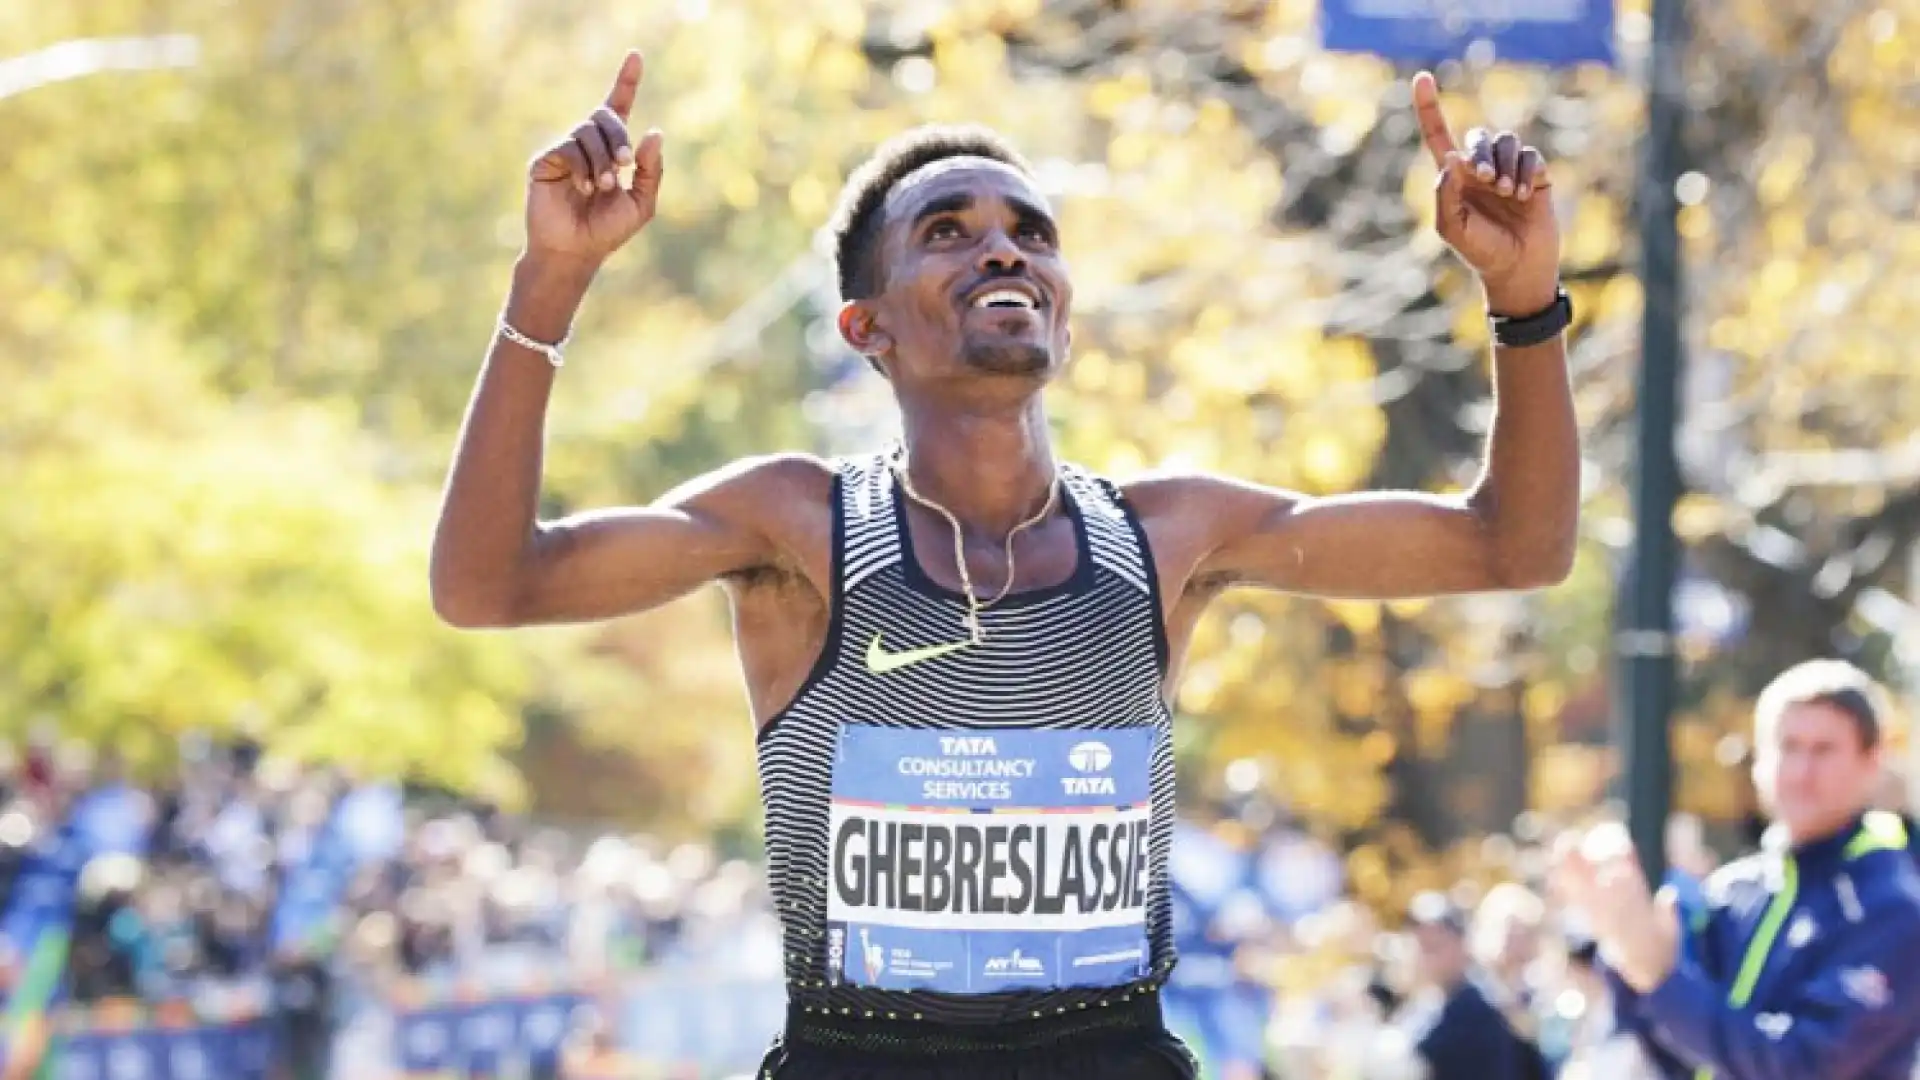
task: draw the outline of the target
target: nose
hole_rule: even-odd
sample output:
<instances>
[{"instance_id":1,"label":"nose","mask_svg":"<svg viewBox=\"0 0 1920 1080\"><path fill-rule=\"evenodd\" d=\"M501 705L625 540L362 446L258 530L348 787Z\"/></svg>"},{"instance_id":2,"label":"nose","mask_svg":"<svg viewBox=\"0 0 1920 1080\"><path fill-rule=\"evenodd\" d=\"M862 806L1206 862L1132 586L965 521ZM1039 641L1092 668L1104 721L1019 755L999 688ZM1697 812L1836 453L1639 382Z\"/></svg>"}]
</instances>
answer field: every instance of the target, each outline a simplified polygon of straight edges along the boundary
<instances>
[{"instance_id":1,"label":"nose","mask_svg":"<svg viewBox=\"0 0 1920 1080\"><path fill-rule=\"evenodd\" d=\"M1798 792L1812 784L1815 778L1815 772L1810 761L1806 757L1799 755L1786 755L1781 762L1777 781L1780 787Z\"/></svg>"},{"instance_id":2,"label":"nose","mask_svg":"<svg viewBox=\"0 0 1920 1080\"><path fill-rule=\"evenodd\" d=\"M1025 269L1027 262L1024 253L1005 230L996 228L989 231L983 236L977 257L977 269L983 276L1006 275Z\"/></svg>"}]
</instances>

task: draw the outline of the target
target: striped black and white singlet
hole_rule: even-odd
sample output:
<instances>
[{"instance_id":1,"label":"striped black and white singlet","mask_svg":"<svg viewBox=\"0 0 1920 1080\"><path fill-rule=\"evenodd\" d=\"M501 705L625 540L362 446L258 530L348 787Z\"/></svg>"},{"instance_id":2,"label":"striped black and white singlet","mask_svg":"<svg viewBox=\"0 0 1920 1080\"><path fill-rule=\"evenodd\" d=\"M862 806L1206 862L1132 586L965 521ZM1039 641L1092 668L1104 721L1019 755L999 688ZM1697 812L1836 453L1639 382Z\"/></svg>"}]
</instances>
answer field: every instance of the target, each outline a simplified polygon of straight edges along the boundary
<instances>
[{"instance_id":1,"label":"striped black and white singlet","mask_svg":"<svg viewBox=\"0 0 1920 1080\"><path fill-rule=\"evenodd\" d=\"M1163 694L1166 642L1152 562L1139 522L1113 485L1071 465L1062 469L1062 503L1074 527L1078 557L1074 574L1061 585L1011 595L981 613L985 642L935 653L966 638L963 597L930 581L912 553L890 454L838 462L834 486L833 615L824 653L793 702L764 728L757 743L770 881L783 921L790 1003L797 1011L969 1025L993 1024L1112 1003L1162 983L1174 964L1166 873L1176 797L1169 713Z\"/></svg>"}]
</instances>

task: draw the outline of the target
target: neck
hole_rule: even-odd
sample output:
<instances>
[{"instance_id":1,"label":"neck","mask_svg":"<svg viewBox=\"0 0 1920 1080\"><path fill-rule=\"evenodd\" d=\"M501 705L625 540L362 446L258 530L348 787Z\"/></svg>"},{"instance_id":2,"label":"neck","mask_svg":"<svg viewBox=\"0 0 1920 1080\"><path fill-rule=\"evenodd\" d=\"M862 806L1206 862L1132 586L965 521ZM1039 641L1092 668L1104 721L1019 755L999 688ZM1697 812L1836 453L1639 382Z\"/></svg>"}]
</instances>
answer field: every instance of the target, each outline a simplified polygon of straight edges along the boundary
<instances>
[{"instance_id":1,"label":"neck","mask_svg":"<svg viewBox=\"0 0 1920 1080\"><path fill-rule=\"evenodd\" d=\"M1829 820L1816 825L1809 824L1799 828L1787 827L1783 829L1789 847L1797 850L1835 840L1845 835L1849 840L1859 818L1866 811L1862 809L1843 818Z\"/></svg>"},{"instance_id":2,"label":"neck","mask_svg":"<svg viewBox=\"0 0 1920 1080\"><path fill-rule=\"evenodd\" d=\"M917 493L949 510L966 528L998 539L1034 515L1047 501L1057 473L1044 411L1037 395L1011 407L988 410L956 409L950 401L931 408L902 400L903 436L909 480Z\"/></svg>"}]
</instances>

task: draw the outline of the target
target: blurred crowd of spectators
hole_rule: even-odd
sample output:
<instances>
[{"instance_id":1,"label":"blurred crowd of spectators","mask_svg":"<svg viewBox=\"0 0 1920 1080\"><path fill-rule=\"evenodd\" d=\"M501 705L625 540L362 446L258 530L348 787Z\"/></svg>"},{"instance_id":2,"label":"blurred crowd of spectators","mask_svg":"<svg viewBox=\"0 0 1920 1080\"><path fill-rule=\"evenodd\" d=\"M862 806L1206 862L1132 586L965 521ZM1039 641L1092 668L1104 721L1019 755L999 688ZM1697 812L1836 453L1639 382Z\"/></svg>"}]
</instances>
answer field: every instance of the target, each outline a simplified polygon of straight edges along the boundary
<instances>
[{"instance_id":1,"label":"blurred crowd of spectators","mask_svg":"<svg viewBox=\"0 0 1920 1080\"><path fill-rule=\"evenodd\" d=\"M1189 821L1176 845L1173 873L1182 960L1165 997L1171 1014L1221 1080L1509 1080L1647 1080L1653 1076L1632 1040L1617 1035L1595 948L1575 912L1562 908L1546 883L1559 824L1537 814L1523 815L1510 834L1488 838L1471 861L1479 870L1449 889L1419 893L1404 910L1383 911L1355 900L1343 881L1326 888L1324 851L1255 799L1218 815L1208 828ZM1681 890L1697 889L1721 862L1698 819L1680 813L1670 821L1667 839L1668 882ZM1223 830L1252 853L1248 868L1210 898L1202 887L1206 872L1182 863ZM1729 852L1758 839L1757 822L1720 839ZM1290 853L1265 873L1276 852Z\"/></svg>"},{"instance_id":2,"label":"blurred crowd of spectators","mask_svg":"<svg viewBox=\"0 0 1920 1080\"><path fill-rule=\"evenodd\" d=\"M777 957L771 910L758 868L743 860L722 860L700 844L664 845L644 836L586 835L536 826L484 806L431 797L407 805L398 857L365 867L352 882L325 935L331 962L312 972L314 979L347 976L374 987L400 979L462 978L504 955L589 978L690 951L737 953L744 965L764 950ZM191 996L207 984L267 977L296 958L270 956L268 929L282 880L304 856L346 780L330 770L300 768L263 756L257 745L188 742L173 784L143 790L152 823L147 857L113 856L91 860L79 880L69 967L70 998L83 1005L119 998L154 1000ZM41 736L19 749L0 745L0 904L30 852L62 822L77 796L96 786L124 782L118 759ZM0 954L0 988L23 958Z\"/></svg>"},{"instance_id":3,"label":"blurred crowd of spectators","mask_svg":"<svg viewBox=\"0 0 1920 1080\"><path fill-rule=\"evenodd\" d=\"M1573 913L1561 909L1544 880L1554 835L1537 820L1524 820L1517 831L1523 839L1512 847L1499 843L1514 876L1485 889L1468 884L1417 896L1397 928L1386 929L1368 908L1344 900L1286 930L1298 949L1345 961L1317 994L1279 1000L1268 1029L1270 1062L1281 1080L1381 1080L1559 1076L1563 1080L1652 1080L1632 1041L1616 1035L1605 985L1596 964L1596 948ZM1682 888L1695 887L1719 865L1696 820L1678 815L1669 830L1670 881Z\"/></svg>"},{"instance_id":4,"label":"blurred crowd of spectators","mask_svg":"<svg viewBox=\"0 0 1920 1080\"><path fill-rule=\"evenodd\" d=\"M272 955L269 929L282 879L304 856L347 780L331 770L290 767L248 744L188 742L173 784L144 789L152 824L149 854L95 859L81 875L69 968L70 995L77 1004L195 997L209 985L256 984L282 1004L305 995L317 1019L333 1013L343 990L380 993L406 981L461 980L492 969L587 980L673 963L736 979L779 981L778 929L759 865L694 844L664 844L645 836L562 831L450 798L412 798L397 823L396 856L367 866L352 881L316 956ZM1489 888L1466 885L1420 898L1409 913L1387 919L1349 897L1341 856L1256 799L1183 823L1173 868L1183 960L1167 993L1170 1016L1200 1047L1221 1080L1392 1080L1421 1075L1450 1080L1432 1054L1456 1043L1470 1062L1504 1032L1537 1049L1544 1074L1571 1080L1637 1080L1639 1067L1613 1031L1591 944L1543 886L1553 827L1530 817L1490 843L1505 880ZM0 745L0 901L7 897L26 853L60 821L79 793L124 779L116 758L37 738L18 750ZM1679 883L1700 883L1718 862L1693 819L1675 818L1667 858ZM0 990L22 958L0 954Z\"/></svg>"}]
</instances>

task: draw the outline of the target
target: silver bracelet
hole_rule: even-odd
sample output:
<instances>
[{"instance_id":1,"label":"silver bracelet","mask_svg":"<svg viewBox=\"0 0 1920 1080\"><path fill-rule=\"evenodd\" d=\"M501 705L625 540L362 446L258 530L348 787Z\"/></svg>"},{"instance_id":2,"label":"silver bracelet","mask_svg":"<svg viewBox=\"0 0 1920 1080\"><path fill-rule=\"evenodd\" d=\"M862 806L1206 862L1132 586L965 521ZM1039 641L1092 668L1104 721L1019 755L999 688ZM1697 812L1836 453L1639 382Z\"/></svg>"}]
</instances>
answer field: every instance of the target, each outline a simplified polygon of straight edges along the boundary
<instances>
[{"instance_id":1,"label":"silver bracelet","mask_svg":"<svg viewBox=\"0 0 1920 1080\"><path fill-rule=\"evenodd\" d=\"M554 369L558 369L564 366L563 350L569 338L563 338L558 344L547 344L532 339L508 323L503 316L498 324L498 333L511 342L545 357Z\"/></svg>"}]
</instances>

